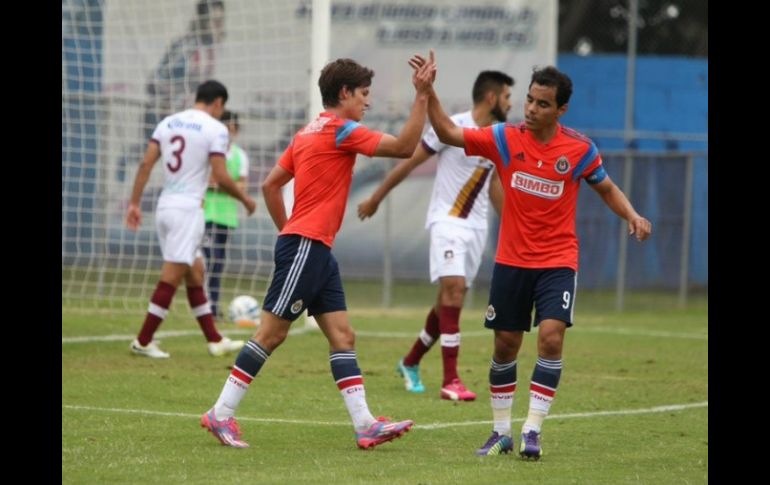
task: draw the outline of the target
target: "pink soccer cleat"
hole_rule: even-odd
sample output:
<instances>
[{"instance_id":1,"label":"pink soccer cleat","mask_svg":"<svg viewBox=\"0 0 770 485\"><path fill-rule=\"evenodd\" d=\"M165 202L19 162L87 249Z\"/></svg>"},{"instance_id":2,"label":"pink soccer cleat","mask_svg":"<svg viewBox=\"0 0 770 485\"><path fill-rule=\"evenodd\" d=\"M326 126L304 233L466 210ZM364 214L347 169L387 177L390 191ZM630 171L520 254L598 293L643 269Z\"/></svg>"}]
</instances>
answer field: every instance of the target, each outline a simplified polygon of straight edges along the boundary
<instances>
[{"instance_id":1,"label":"pink soccer cleat","mask_svg":"<svg viewBox=\"0 0 770 485\"><path fill-rule=\"evenodd\" d=\"M206 428L224 445L236 448L248 448L249 444L241 439L241 432L237 421L232 417L225 420L217 420L215 416L213 408L201 417L200 423L201 427Z\"/></svg>"},{"instance_id":2,"label":"pink soccer cleat","mask_svg":"<svg viewBox=\"0 0 770 485\"><path fill-rule=\"evenodd\" d=\"M414 423L412 420L408 420L397 422L391 422L388 418L382 417L378 417L376 422L364 431L356 432L356 438L357 446L362 449L372 448L376 446L400 437L410 429Z\"/></svg>"},{"instance_id":3,"label":"pink soccer cleat","mask_svg":"<svg viewBox=\"0 0 770 485\"><path fill-rule=\"evenodd\" d=\"M457 401L472 401L476 399L476 394L466 388L464 384L457 378L455 378L448 384L442 387L440 393L441 399Z\"/></svg>"}]
</instances>

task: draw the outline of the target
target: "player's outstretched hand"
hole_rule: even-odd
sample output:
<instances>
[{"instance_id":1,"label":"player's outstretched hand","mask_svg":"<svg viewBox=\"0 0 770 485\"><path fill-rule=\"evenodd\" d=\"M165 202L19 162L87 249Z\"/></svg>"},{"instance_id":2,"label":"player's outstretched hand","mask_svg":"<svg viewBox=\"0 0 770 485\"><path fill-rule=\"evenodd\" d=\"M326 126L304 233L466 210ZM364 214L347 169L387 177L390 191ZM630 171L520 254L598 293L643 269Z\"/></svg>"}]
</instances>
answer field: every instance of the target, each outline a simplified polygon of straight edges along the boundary
<instances>
[{"instance_id":1,"label":"player's outstretched hand","mask_svg":"<svg viewBox=\"0 0 770 485\"><path fill-rule=\"evenodd\" d=\"M369 217L373 216L376 212L378 208L379 203L372 198L368 198L362 202L358 206L358 216L362 221Z\"/></svg>"},{"instance_id":2,"label":"player's outstretched hand","mask_svg":"<svg viewBox=\"0 0 770 485\"><path fill-rule=\"evenodd\" d=\"M425 59L422 55L418 54L414 54L408 62L411 67L416 71L418 70L426 64L430 63L435 65L435 53L433 49L429 49L429 58Z\"/></svg>"},{"instance_id":3,"label":"player's outstretched hand","mask_svg":"<svg viewBox=\"0 0 770 485\"><path fill-rule=\"evenodd\" d=\"M418 70L427 62L425 58L419 54L414 54L407 63L416 71Z\"/></svg>"},{"instance_id":4,"label":"player's outstretched hand","mask_svg":"<svg viewBox=\"0 0 770 485\"><path fill-rule=\"evenodd\" d=\"M418 54L414 54L409 61L409 65L414 69L413 77L412 81L417 91L425 91L430 89L435 80L437 69L435 61L435 54L432 48L429 52L429 58L427 59Z\"/></svg>"},{"instance_id":5,"label":"player's outstretched hand","mask_svg":"<svg viewBox=\"0 0 770 485\"><path fill-rule=\"evenodd\" d=\"M631 219L628 223L629 236L635 234L638 241L644 241L650 236L652 229L650 221L643 217L639 216Z\"/></svg>"}]
</instances>

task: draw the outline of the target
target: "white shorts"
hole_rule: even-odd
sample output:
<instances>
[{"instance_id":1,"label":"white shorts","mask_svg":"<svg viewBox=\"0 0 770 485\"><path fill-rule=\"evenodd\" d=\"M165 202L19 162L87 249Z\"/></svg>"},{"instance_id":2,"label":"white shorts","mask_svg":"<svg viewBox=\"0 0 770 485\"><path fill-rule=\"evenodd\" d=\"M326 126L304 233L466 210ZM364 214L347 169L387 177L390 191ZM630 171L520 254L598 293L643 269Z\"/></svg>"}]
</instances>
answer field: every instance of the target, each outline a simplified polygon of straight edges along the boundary
<instances>
[{"instance_id":1,"label":"white shorts","mask_svg":"<svg viewBox=\"0 0 770 485\"><path fill-rule=\"evenodd\" d=\"M201 246L205 231L204 210L199 207L194 208L164 208L156 210L156 227L159 237L162 255L165 262L182 263L192 266L195 259L203 256Z\"/></svg>"},{"instance_id":2,"label":"white shorts","mask_svg":"<svg viewBox=\"0 0 770 485\"><path fill-rule=\"evenodd\" d=\"M463 276L466 280L466 286L470 287L478 272L487 238L487 228L481 229L468 228L445 222L436 222L430 226L430 274L431 282L435 283L440 277L449 276Z\"/></svg>"}]
</instances>

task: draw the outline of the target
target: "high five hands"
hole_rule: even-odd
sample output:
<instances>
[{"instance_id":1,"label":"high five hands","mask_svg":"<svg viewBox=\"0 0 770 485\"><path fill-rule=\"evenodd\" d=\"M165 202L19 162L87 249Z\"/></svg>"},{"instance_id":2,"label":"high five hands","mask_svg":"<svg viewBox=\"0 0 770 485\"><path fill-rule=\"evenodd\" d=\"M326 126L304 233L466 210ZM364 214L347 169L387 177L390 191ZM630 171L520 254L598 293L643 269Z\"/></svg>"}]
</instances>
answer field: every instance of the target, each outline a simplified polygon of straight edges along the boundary
<instances>
[{"instance_id":1,"label":"high five hands","mask_svg":"<svg viewBox=\"0 0 770 485\"><path fill-rule=\"evenodd\" d=\"M412 81L415 88L418 92L426 92L432 87L432 83L435 81L437 68L435 60L435 55L433 49L430 48L428 60L419 54L414 54L408 62L409 64L414 70Z\"/></svg>"}]
</instances>

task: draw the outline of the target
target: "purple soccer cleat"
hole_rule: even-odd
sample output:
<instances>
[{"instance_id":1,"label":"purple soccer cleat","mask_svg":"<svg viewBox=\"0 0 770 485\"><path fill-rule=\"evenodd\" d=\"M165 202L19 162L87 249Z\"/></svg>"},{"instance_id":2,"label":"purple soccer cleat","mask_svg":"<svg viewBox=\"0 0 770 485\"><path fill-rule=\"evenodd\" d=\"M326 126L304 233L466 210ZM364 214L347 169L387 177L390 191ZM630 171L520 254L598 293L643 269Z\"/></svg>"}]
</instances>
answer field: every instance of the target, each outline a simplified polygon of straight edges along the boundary
<instances>
[{"instance_id":1,"label":"purple soccer cleat","mask_svg":"<svg viewBox=\"0 0 770 485\"><path fill-rule=\"evenodd\" d=\"M378 417L376 422L365 430L355 434L357 446L362 449L372 448L376 446L400 437L410 429L414 423L412 420L408 420L396 422L391 422L388 418L382 417Z\"/></svg>"},{"instance_id":2,"label":"purple soccer cleat","mask_svg":"<svg viewBox=\"0 0 770 485\"><path fill-rule=\"evenodd\" d=\"M530 430L529 432L521 434L520 455L523 458L527 459L531 458L537 461L543 454L540 443L540 433L533 430Z\"/></svg>"},{"instance_id":3,"label":"purple soccer cleat","mask_svg":"<svg viewBox=\"0 0 770 485\"><path fill-rule=\"evenodd\" d=\"M501 435L494 431L493 431L490 437L484 445L476 451L476 455L481 456L490 456L510 453L513 448L513 441L511 437L506 435Z\"/></svg>"},{"instance_id":4,"label":"purple soccer cleat","mask_svg":"<svg viewBox=\"0 0 770 485\"><path fill-rule=\"evenodd\" d=\"M236 448L248 448L249 444L241 439L241 432L238 424L234 417L223 420L216 420L213 407L201 417L200 423L201 427L206 428L210 432L224 445Z\"/></svg>"}]
</instances>

